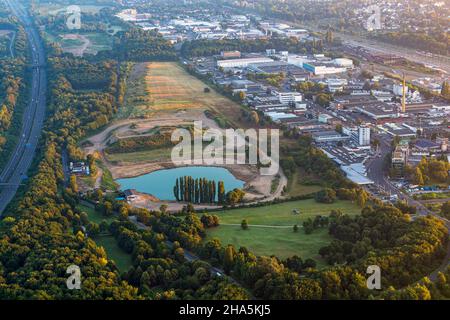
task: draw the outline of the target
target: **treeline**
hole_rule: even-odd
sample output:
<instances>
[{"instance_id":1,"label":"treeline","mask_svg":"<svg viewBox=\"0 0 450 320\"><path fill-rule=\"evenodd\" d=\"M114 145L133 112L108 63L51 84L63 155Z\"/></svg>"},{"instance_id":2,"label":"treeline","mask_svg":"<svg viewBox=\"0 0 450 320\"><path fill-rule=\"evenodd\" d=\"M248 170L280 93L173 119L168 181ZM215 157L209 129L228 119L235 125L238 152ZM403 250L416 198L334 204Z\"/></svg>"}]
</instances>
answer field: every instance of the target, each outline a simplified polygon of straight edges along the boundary
<instances>
[{"instance_id":1,"label":"treeline","mask_svg":"<svg viewBox=\"0 0 450 320\"><path fill-rule=\"evenodd\" d=\"M115 110L114 94L116 90L114 86L105 91L95 91L88 93L75 91L66 77L68 72L59 61L63 57L55 56L48 60L50 67L49 77L48 120L46 121L43 140L39 147L40 152L37 165L31 174L32 178L20 197L7 210L3 219L0 243L0 297L7 299L133 299L138 297L137 290L122 280L114 264L108 260L105 251L100 248L79 229L81 216L75 211L76 197L72 190L62 188L64 182L60 151L67 145L74 145L89 130L106 123ZM66 286L67 275L66 270L73 263L81 268L83 290L68 290ZM85 67L75 68L69 72L84 73ZM77 60L72 60L73 65L77 65Z\"/></svg>"},{"instance_id":2,"label":"treeline","mask_svg":"<svg viewBox=\"0 0 450 320\"><path fill-rule=\"evenodd\" d=\"M172 45L160 35L157 31L149 30L144 30L140 28L131 28L130 30L123 32L119 32L115 37L112 51L103 53L116 58L121 61L133 61L137 62L154 61L174 61L178 58Z\"/></svg>"},{"instance_id":3,"label":"treeline","mask_svg":"<svg viewBox=\"0 0 450 320\"><path fill-rule=\"evenodd\" d=\"M366 207L359 216L353 217L337 213L330 222L329 233L336 239L329 245L320 250L320 254L326 259L329 264L338 264L347 263L357 266L362 269L370 265L378 265L383 273L383 285L400 288L418 280L440 264L445 256L448 237L447 229L441 221L431 216L410 221L409 217L398 209L391 206L381 206L376 208Z\"/></svg>"},{"instance_id":4,"label":"treeline","mask_svg":"<svg viewBox=\"0 0 450 320\"><path fill-rule=\"evenodd\" d=\"M410 177L413 183L421 186L429 184L435 182L446 184L449 179L449 175L450 165L447 160L446 156L444 155L443 159L428 159L424 156L415 169L411 170Z\"/></svg>"},{"instance_id":5,"label":"treeline","mask_svg":"<svg viewBox=\"0 0 450 320\"><path fill-rule=\"evenodd\" d=\"M181 55L187 57L192 57L218 55L223 51L230 51L237 50L243 52L261 52L267 49L285 50L294 53L308 54L309 53L322 53L323 45L321 41L309 41L303 42L295 38L284 38L273 36L268 39L244 40L234 39L212 40L194 40L184 42L181 49Z\"/></svg>"},{"instance_id":6,"label":"treeline","mask_svg":"<svg viewBox=\"0 0 450 320\"><path fill-rule=\"evenodd\" d=\"M449 50L450 37L447 32L442 32L440 33L436 32L432 34L428 34L424 32L419 32L416 31L412 32L395 32L381 33L376 35L375 38L383 41L391 43L396 45L400 45L411 48L422 50L427 52L431 52L443 55L448 55L450 51Z\"/></svg>"},{"instance_id":7,"label":"treeline","mask_svg":"<svg viewBox=\"0 0 450 320\"><path fill-rule=\"evenodd\" d=\"M26 80L29 72L26 67L29 56L27 49L28 46L25 31L14 19L6 18L10 12L1 3L0 8L0 25L5 29L15 31L14 43L12 49L14 57L10 56L10 37L6 37L7 41L7 56L0 58L0 156L0 169L6 163L18 139L19 134L22 122L23 111L27 104L28 90L28 81Z\"/></svg>"},{"instance_id":8,"label":"treeline","mask_svg":"<svg viewBox=\"0 0 450 320\"><path fill-rule=\"evenodd\" d=\"M300 167L304 169L307 174L312 174L317 177L328 186L334 188L355 188L354 184L348 180L332 160L327 157L322 151L313 146L311 136L307 135L300 135L294 131L292 132L287 131L285 134L296 138L298 142L297 146L287 148L282 146L282 152L283 156L280 161L280 164L284 172L288 177L292 177L293 173Z\"/></svg>"},{"instance_id":9,"label":"treeline","mask_svg":"<svg viewBox=\"0 0 450 320\"><path fill-rule=\"evenodd\" d=\"M232 283L225 277L221 277L212 273L210 265L203 261L196 261L188 262L185 257L183 249L178 242L168 242L164 234L149 230L138 230L132 222L114 222L110 225L109 230L117 240L120 247L127 252L131 254L133 265L123 277L127 282L139 289L139 294L148 299L218 299L222 300L235 299L249 299L248 295L244 289Z\"/></svg>"},{"instance_id":10,"label":"treeline","mask_svg":"<svg viewBox=\"0 0 450 320\"><path fill-rule=\"evenodd\" d=\"M63 55L59 58L53 60L51 66L55 72L66 70L65 75L66 78L70 83L74 90L109 90L116 86L117 79L116 62L112 60L110 60L94 63L82 58L77 58L67 55Z\"/></svg>"},{"instance_id":11,"label":"treeline","mask_svg":"<svg viewBox=\"0 0 450 320\"><path fill-rule=\"evenodd\" d=\"M178 201L184 201L197 204L204 203L217 203L221 204L225 203L226 198L224 182L220 180L217 184L215 180L209 180L205 178L195 178L195 179L191 176L185 176L177 179L175 185L173 189L175 198Z\"/></svg>"}]
</instances>

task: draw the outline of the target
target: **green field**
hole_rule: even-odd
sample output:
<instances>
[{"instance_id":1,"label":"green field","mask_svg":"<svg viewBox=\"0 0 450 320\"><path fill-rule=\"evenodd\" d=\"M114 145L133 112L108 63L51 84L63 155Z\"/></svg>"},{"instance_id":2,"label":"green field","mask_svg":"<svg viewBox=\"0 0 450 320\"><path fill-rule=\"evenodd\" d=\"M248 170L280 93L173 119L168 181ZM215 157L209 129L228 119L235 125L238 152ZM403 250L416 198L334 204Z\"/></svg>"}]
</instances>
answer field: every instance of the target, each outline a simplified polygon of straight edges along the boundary
<instances>
[{"instance_id":1,"label":"green field","mask_svg":"<svg viewBox=\"0 0 450 320\"><path fill-rule=\"evenodd\" d=\"M127 253L118 247L116 240L112 235L107 235L105 236L99 236L95 238L96 245L103 247L105 250L109 259L115 262L116 265L120 272L126 272L132 265L131 255Z\"/></svg>"},{"instance_id":2,"label":"green field","mask_svg":"<svg viewBox=\"0 0 450 320\"><path fill-rule=\"evenodd\" d=\"M291 196L293 197L317 192L323 189L321 186L317 185L305 184L305 180L303 177L302 173L301 173L297 171L290 178L288 184L287 193Z\"/></svg>"},{"instance_id":3,"label":"green field","mask_svg":"<svg viewBox=\"0 0 450 320\"><path fill-rule=\"evenodd\" d=\"M131 256L125 252L119 247L115 238L111 235L100 235L94 238L94 240L98 246L100 246L104 248L107 254L108 259L114 261L120 272L124 272L128 270L132 265ZM88 213L88 219L92 222L99 224L103 221L106 221L108 224L118 218L116 216L106 217L99 212L92 208L82 205L78 205L77 208L81 211Z\"/></svg>"},{"instance_id":4,"label":"green field","mask_svg":"<svg viewBox=\"0 0 450 320\"><path fill-rule=\"evenodd\" d=\"M350 215L360 214L360 207L348 201L337 201L332 204L319 204L312 199L308 200L295 201L256 208L247 208L214 212L220 219L220 226L208 230L207 239L216 238L220 239L223 245L232 244L236 247L244 246L257 255L275 255L282 259L297 254L303 258L313 258L323 267L323 262L318 254L319 249L327 244L332 240L326 229L319 229L308 235L304 233L301 224L308 218L313 218L317 215L323 215L328 216L332 209L339 209ZM247 219L249 226L249 230L242 230L240 224L243 219ZM294 233L292 228L294 224L298 224L300 228L298 232ZM300 215L292 214L294 209L300 210Z\"/></svg>"},{"instance_id":5,"label":"green field","mask_svg":"<svg viewBox=\"0 0 450 320\"><path fill-rule=\"evenodd\" d=\"M100 51L112 49L113 39L111 36L105 33L88 33L83 35L90 41L90 44L85 53L94 54L95 54Z\"/></svg>"},{"instance_id":6,"label":"green field","mask_svg":"<svg viewBox=\"0 0 450 320\"><path fill-rule=\"evenodd\" d=\"M107 217L104 216L99 212L94 209L80 204L81 205L77 205L77 209L78 209L83 212L87 213L89 221L99 224L105 219L108 224L110 223L116 219L116 217L115 216Z\"/></svg>"}]
</instances>

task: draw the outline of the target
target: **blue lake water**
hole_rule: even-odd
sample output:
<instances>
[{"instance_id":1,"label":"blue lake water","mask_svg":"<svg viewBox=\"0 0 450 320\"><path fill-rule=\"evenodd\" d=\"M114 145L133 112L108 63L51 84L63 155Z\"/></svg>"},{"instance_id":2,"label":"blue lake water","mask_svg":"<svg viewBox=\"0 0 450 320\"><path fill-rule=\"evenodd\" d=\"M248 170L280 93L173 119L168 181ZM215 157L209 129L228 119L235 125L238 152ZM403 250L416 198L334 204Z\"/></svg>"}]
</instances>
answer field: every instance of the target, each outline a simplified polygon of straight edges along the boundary
<instances>
[{"instance_id":1,"label":"blue lake water","mask_svg":"<svg viewBox=\"0 0 450 320\"><path fill-rule=\"evenodd\" d=\"M138 177L119 179L115 181L120 184L120 190L135 189L140 192L151 194L162 200L175 200L173 189L177 178L184 176L191 176L194 178L205 178L209 180L214 180L217 184L220 180L224 182L225 190L227 192L236 188L243 188L244 182L233 176L230 171L222 167L204 166L191 166L189 167L180 167L155 171Z\"/></svg>"}]
</instances>

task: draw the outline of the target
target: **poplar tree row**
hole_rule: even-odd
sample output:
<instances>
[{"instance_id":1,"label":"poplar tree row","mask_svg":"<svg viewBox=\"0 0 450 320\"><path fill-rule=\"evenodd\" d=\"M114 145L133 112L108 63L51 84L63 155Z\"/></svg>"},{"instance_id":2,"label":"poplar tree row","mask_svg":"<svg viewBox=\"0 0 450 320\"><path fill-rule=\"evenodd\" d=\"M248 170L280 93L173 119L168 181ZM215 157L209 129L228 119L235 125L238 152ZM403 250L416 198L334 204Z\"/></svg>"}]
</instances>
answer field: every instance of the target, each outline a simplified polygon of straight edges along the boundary
<instances>
[{"instance_id":1,"label":"poplar tree row","mask_svg":"<svg viewBox=\"0 0 450 320\"><path fill-rule=\"evenodd\" d=\"M208 180L205 178L197 178L195 179L190 176L184 176L177 179L175 185L173 189L176 200L179 201L194 203L198 204L201 203L224 203L226 198L225 195L225 189L223 181L220 181L216 184L215 180Z\"/></svg>"}]
</instances>

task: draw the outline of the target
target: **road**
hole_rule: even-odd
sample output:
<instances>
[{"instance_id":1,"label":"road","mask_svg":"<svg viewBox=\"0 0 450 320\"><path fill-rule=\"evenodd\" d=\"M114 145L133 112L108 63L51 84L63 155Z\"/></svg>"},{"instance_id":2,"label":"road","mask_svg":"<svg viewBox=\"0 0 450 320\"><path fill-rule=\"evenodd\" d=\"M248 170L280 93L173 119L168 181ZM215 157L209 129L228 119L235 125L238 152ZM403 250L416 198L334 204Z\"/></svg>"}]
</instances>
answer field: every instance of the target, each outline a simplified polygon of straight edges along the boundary
<instances>
[{"instance_id":1,"label":"road","mask_svg":"<svg viewBox=\"0 0 450 320\"><path fill-rule=\"evenodd\" d=\"M31 51L32 67L32 73L31 100L29 104L25 109L23 118L22 127L19 140L6 165L0 175L0 181L3 185L0 188L0 213L1 215L15 195L19 186L26 178L26 174L31 165L36 149L38 141L43 125L45 113L46 93L46 83L47 81L45 67L45 57L43 47L38 33L32 24L31 19L21 5L15 0L5 0L5 2L11 9L13 13L24 26Z\"/></svg>"}]
</instances>

